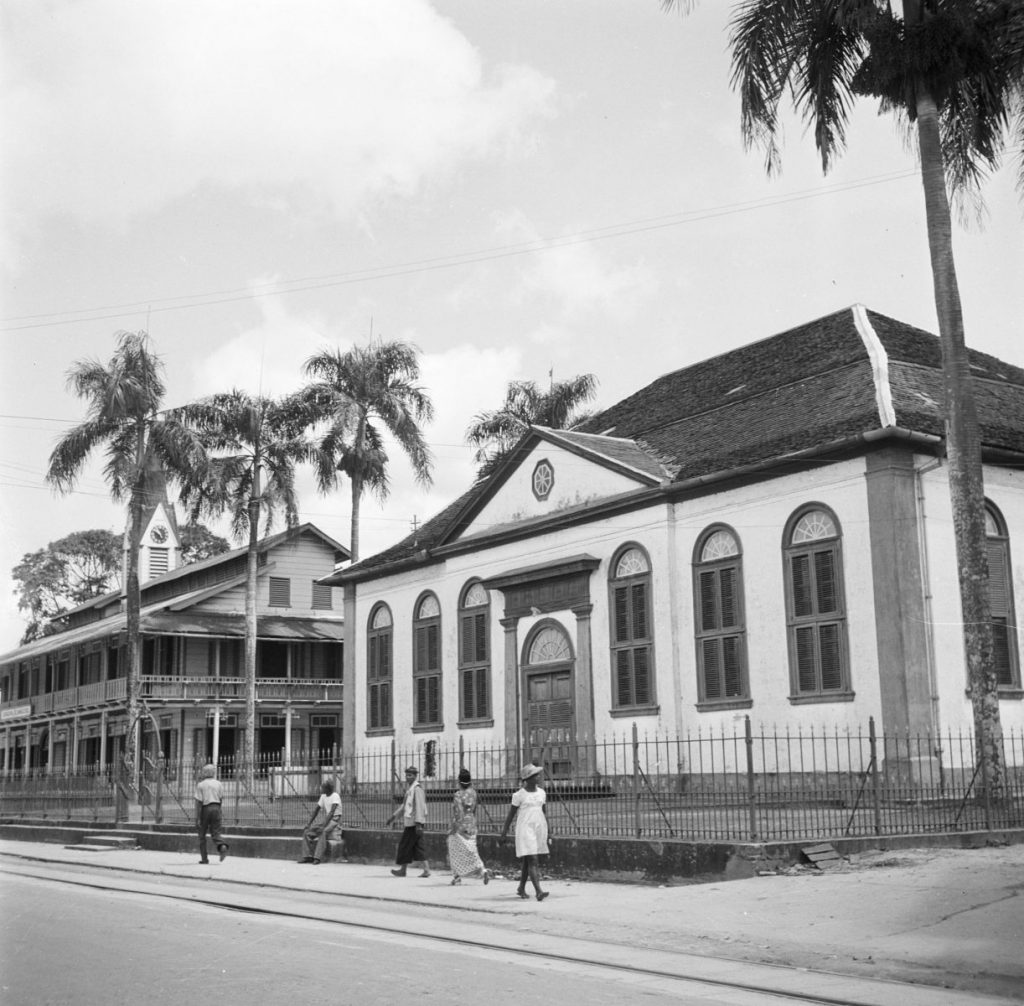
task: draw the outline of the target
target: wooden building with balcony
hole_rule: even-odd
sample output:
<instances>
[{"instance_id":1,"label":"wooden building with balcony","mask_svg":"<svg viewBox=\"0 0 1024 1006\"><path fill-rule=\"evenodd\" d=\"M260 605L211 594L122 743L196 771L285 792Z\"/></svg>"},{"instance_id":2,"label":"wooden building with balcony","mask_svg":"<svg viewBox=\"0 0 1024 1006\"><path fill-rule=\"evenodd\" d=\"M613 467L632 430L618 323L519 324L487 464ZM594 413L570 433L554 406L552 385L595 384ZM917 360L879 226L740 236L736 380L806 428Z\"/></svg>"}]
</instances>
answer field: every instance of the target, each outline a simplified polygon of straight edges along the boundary
<instances>
[{"instance_id":1,"label":"wooden building with balcony","mask_svg":"<svg viewBox=\"0 0 1024 1006\"><path fill-rule=\"evenodd\" d=\"M162 752L169 766L201 760L230 760L244 748L244 632L246 548L240 548L191 564L181 566L174 517L158 506L152 513L143 538L140 568L144 577L141 602L142 662L140 696L144 704L143 751ZM347 549L309 523L259 541L257 614L258 620L255 751L264 763L330 752L341 742L343 623L341 590L317 582L350 557ZM119 760L128 728L125 596L119 592L95 598L66 614L61 630L0 656L0 772L101 768Z\"/></svg>"}]
</instances>

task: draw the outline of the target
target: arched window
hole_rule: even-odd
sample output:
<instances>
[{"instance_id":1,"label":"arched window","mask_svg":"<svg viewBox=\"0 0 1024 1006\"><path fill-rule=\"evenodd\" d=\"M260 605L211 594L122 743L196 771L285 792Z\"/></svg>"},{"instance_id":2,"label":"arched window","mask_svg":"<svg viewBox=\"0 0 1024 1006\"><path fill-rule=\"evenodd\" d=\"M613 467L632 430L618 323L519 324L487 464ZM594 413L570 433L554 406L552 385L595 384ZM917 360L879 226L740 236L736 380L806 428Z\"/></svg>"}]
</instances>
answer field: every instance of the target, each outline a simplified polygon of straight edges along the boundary
<instances>
[{"instance_id":1,"label":"arched window","mask_svg":"<svg viewBox=\"0 0 1024 1006\"><path fill-rule=\"evenodd\" d=\"M487 590L478 582L473 582L464 589L459 608L459 668L460 722L487 720L491 717L490 702L490 600Z\"/></svg>"},{"instance_id":2,"label":"arched window","mask_svg":"<svg viewBox=\"0 0 1024 1006\"><path fill-rule=\"evenodd\" d=\"M612 695L615 710L654 706L655 702L651 601L651 567L647 555L639 546L631 545L619 551L611 562L609 583L611 626L611 663L613 670Z\"/></svg>"},{"instance_id":3,"label":"arched window","mask_svg":"<svg viewBox=\"0 0 1024 1006\"><path fill-rule=\"evenodd\" d=\"M998 685L1002 687L1019 687L1020 679L1008 534L1002 517L993 505L987 503L985 512L989 585L989 595L993 632L994 661Z\"/></svg>"},{"instance_id":4,"label":"arched window","mask_svg":"<svg viewBox=\"0 0 1024 1006\"><path fill-rule=\"evenodd\" d=\"M368 623L367 640L367 683L368 687L367 714L367 725L370 730L392 729L392 656L393 626L391 613L387 605L379 604L372 609Z\"/></svg>"},{"instance_id":5,"label":"arched window","mask_svg":"<svg viewBox=\"0 0 1024 1006\"><path fill-rule=\"evenodd\" d=\"M750 696L746 659L745 621L743 598L742 559L738 538L729 528L715 527L706 531L698 541L694 559L694 590L699 699L701 703L713 704L748 700Z\"/></svg>"},{"instance_id":6,"label":"arched window","mask_svg":"<svg viewBox=\"0 0 1024 1006\"><path fill-rule=\"evenodd\" d=\"M850 693L845 608L841 555L841 533L835 516L823 507L812 506L797 512L788 524L784 541L784 553L791 676L791 698L796 699L827 699Z\"/></svg>"},{"instance_id":7,"label":"arched window","mask_svg":"<svg viewBox=\"0 0 1024 1006\"><path fill-rule=\"evenodd\" d=\"M441 725L441 664L440 639L441 623L439 602L434 594L429 593L422 596L416 605L413 626L414 727L435 727Z\"/></svg>"}]
</instances>

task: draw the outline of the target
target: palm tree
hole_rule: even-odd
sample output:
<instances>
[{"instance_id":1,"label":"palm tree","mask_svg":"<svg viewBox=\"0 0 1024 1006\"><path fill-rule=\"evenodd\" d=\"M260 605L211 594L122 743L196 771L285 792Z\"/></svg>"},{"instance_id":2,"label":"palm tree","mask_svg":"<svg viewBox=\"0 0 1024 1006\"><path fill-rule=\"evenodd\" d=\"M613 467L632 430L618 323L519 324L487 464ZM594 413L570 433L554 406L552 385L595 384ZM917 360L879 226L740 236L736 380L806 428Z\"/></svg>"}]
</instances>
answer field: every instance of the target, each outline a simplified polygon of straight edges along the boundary
<instances>
[{"instance_id":1,"label":"palm tree","mask_svg":"<svg viewBox=\"0 0 1024 1006\"><path fill-rule=\"evenodd\" d=\"M844 147L849 108L857 96L879 98L880 109L917 128L934 293L943 361L947 450L967 666L979 760L986 786L998 793L1002 779L1001 730L989 605L980 429L973 394L953 252L949 191L957 195L975 189L984 171L996 168L1009 141L1024 151L1024 6L1004 0L902 0L902 15L880 0L747 0L739 4L731 22L732 84L741 94L741 127L746 144L764 147L768 173L778 170L779 105L788 93L797 111L812 125L825 172ZM684 0L663 0L664 7L689 6Z\"/></svg>"},{"instance_id":2,"label":"palm tree","mask_svg":"<svg viewBox=\"0 0 1024 1006\"><path fill-rule=\"evenodd\" d=\"M89 404L87 418L65 434L51 453L46 478L60 493L72 492L85 463L94 451L105 447L104 475L115 501L129 501L124 543L127 655L127 706L129 726L125 755L131 765L138 765L138 735L141 669L139 551L146 509L163 498L166 474L181 479L198 477L204 467L204 454L199 440L171 416L160 414L165 390L162 361L150 350L147 333L118 332L116 350L106 366L96 360L75 361L67 373L68 388Z\"/></svg>"},{"instance_id":3,"label":"palm tree","mask_svg":"<svg viewBox=\"0 0 1024 1006\"><path fill-rule=\"evenodd\" d=\"M314 380L304 391L304 402L327 427L318 436L313 460L321 490L326 492L335 487L340 473L351 481L351 561L359 560L360 500L368 487L382 500L389 492L384 434L389 433L410 460L417 483L424 486L431 484L432 457L423 437L421 425L433 419L433 404L419 384L418 348L405 342L377 340L365 346L355 346L345 352L325 349L305 362L305 374Z\"/></svg>"},{"instance_id":4,"label":"palm tree","mask_svg":"<svg viewBox=\"0 0 1024 1006\"><path fill-rule=\"evenodd\" d=\"M465 434L467 442L477 448L473 460L479 464L478 477L482 478L490 474L531 426L542 426L554 429L570 429L587 419L589 414L578 411L580 405L593 399L596 393L597 379L591 374L576 376L565 381L551 382L548 391L542 391L534 381L514 381L509 383L503 405L498 409L477 414Z\"/></svg>"},{"instance_id":5,"label":"palm tree","mask_svg":"<svg viewBox=\"0 0 1024 1006\"><path fill-rule=\"evenodd\" d=\"M184 484L182 496L195 520L199 515L216 516L230 511L232 533L238 541L247 541L247 568L245 598L244 670L246 694L245 731L243 755L246 777L251 781L255 763L255 727L258 547L260 514L264 514L265 532L269 532L275 517L282 510L289 529L299 523L294 481L296 464L308 457L309 445L301 433L308 420L296 398L274 399L234 390L202 400L180 409L175 416L197 429L210 457L202 478Z\"/></svg>"}]
</instances>

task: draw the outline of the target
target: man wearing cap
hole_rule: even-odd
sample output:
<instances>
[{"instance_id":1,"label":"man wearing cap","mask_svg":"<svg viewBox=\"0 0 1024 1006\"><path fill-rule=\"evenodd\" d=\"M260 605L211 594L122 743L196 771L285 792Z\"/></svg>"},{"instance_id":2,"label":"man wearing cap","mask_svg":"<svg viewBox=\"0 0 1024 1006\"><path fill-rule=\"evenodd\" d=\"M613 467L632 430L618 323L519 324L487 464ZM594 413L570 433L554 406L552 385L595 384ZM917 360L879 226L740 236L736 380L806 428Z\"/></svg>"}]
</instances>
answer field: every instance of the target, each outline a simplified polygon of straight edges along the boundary
<instances>
[{"instance_id":1,"label":"man wearing cap","mask_svg":"<svg viewBox=\"0 0 1024 1006\"><path fill-rule=\"evenodd\" d=\"M394 825L400 817L403 821L404 830L400 839L396 856L396 864L398 868L391 871L395 877L405 877L408 863L420 862L423 867L419 877L430 877L430 871L423 836L427 813L425 794L418 780L418 769L413 765L404 770L407 788L402 806L388 819L388 826Z\"/></svg>"}]
</instances>

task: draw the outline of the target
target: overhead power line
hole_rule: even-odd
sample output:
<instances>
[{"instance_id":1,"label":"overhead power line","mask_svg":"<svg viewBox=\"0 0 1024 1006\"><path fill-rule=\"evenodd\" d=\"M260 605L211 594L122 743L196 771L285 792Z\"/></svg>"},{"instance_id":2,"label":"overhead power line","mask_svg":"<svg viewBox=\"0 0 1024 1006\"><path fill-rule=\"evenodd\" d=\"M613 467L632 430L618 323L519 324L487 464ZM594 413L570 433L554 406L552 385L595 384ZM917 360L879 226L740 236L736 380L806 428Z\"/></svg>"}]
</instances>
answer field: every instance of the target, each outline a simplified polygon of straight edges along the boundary
<instances>
[{"instance_id":1,"label":"overhead power line","mask_svg":"<svg viewBox=\"0 0 1024 1006\"><path fill-rule=\"evenodd\" d=\"M708 220L918 177L916 171L900 171L791 193L619 223L557 237L542 238L506 245L354 271L306 277L255 286L136 301L71 310L3 318L0 332L12 332L62 325L111 320L134 313L144 307L149 315L310 291L448 269L690 224Z\"/></svg>"}]
</instances>

